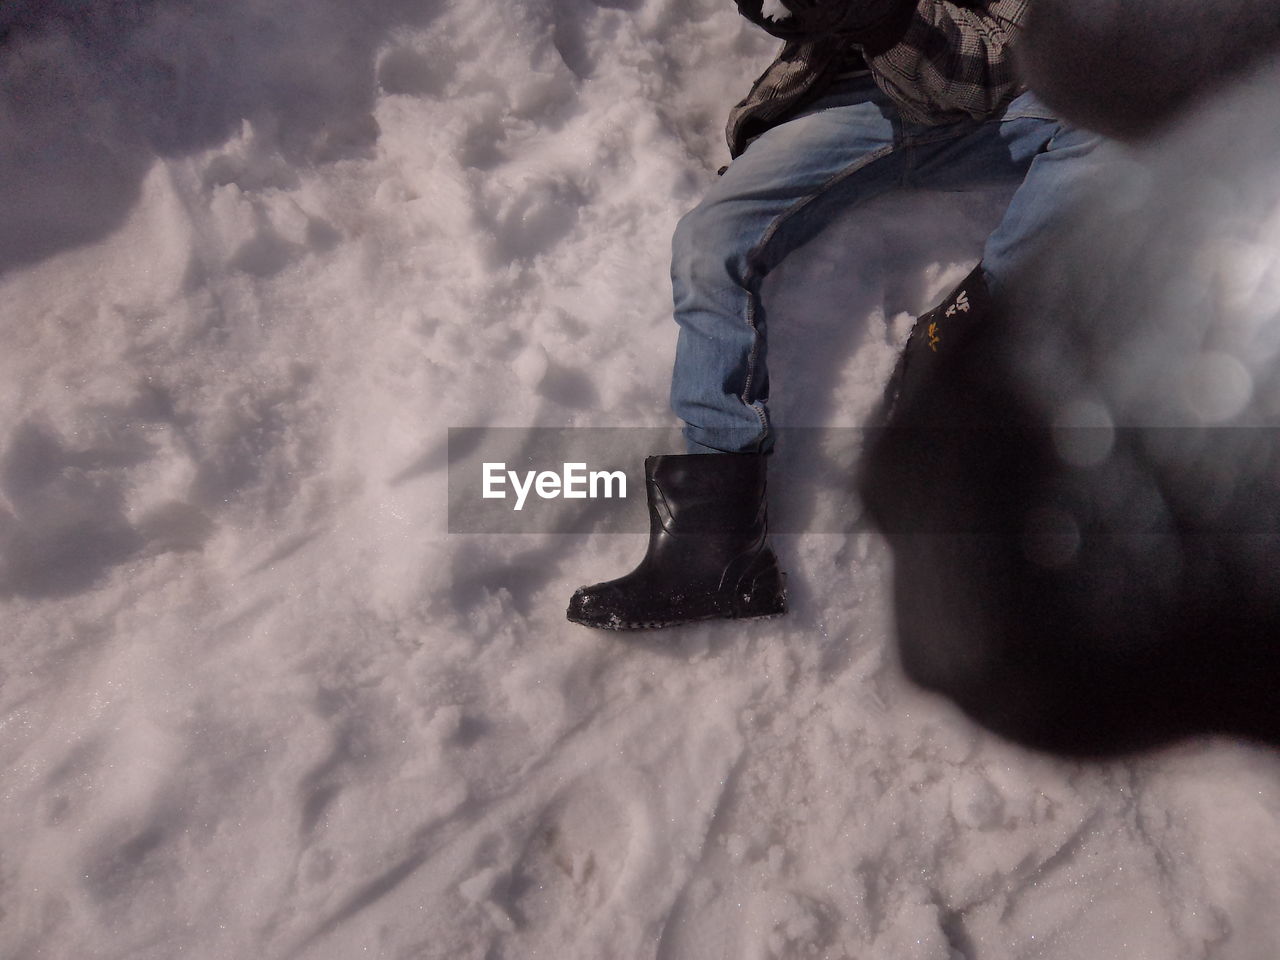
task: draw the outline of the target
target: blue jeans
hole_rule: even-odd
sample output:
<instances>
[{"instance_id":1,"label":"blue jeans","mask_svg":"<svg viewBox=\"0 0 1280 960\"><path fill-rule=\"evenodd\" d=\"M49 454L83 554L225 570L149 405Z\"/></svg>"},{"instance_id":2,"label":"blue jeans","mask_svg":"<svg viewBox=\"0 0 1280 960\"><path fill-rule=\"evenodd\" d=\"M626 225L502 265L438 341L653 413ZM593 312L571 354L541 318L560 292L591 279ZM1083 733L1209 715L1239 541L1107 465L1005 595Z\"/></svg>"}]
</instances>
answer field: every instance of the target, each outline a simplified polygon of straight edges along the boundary
<instances>
[{"instance_id":1,"label":"blue jeans","mask_svg":"<svg viewBox=\"0 0 1280 960\"><path fill-rule=\"evenodd\" d=\"M1026 256L1069 198L1088 179L1097 136L1062 123L1031 94L1022 94L994 119L928 126L907 122L867 76L843 82L796 117L762 134L732 163L696 208L680 220L673 241L672 274L675 318L680 328L671 392L672 409L684 421L689 453L766 451L773 445L768 413L769 382L766 361L766 322L759 291L764 277L789 254L854 205L900 188L962 189L981 184L1021 181L1001 222L985 243L982 264L993 292L1021 257Z\"/></svg>"}]
</instances>

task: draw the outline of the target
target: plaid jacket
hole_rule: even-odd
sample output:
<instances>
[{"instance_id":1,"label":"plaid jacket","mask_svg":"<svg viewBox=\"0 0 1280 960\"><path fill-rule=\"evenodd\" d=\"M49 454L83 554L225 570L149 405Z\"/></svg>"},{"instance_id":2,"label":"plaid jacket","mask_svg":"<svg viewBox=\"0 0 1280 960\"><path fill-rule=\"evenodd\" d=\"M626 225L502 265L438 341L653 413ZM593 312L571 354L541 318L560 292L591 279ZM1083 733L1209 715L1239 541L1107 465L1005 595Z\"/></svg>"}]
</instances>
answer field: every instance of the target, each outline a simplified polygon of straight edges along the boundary
<instances>
[{"instance_id":1,"label":"plaid jacket","mask_svg":"<svg viewBox=\"0 0 1280 960\"><path fill-rule=\"evenodd\" d=\"M1012 65L1011 42L1031 0L785 0L793 16L779 22L762 17L760 0L737 0L742 14L786 41L779 56L756 81L747 97L733 108L725 131L732 157L739 155L753 139L818 96L846 59L851 45L861 51L879 88L897 104L906 119L925 124L943 123L966 117L981 118L992 113L1022 89Z\"/></svg>"}]
</instances>

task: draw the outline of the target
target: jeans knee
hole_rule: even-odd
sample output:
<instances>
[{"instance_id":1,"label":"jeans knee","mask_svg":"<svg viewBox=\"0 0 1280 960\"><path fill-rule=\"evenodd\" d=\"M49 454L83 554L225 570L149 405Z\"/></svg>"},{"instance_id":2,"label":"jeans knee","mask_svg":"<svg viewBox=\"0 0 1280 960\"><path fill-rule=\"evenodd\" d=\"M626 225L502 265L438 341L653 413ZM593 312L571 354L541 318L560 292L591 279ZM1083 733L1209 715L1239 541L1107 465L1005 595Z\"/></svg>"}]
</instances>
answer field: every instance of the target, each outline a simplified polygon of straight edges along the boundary
<instances>
[{"instance_id":1,"label":"jeans knee","mask_svg":"<svg viewBox=\"0 0 1280 960\"><path fill-rule=\"evenodd\" d=\"M1088 157L1105 142L1100 134L1088 129L1064 123L1049 143L1048 151L1057 159L1071 159Z\"/></svg>"},{"instance_id":2,"label":"jeans knee","mask_svg":"<svg viewBox=\"0 0 1280 960\"><path fill-rule=\"evenodd\" d=\"M735 279L742 271L740 264L745 262L745 251L740 248L743 242L721 203L704 203L685 214L678 222L672 239L672 273L677 282L700 283L720 283L727 279Z\"/></svg>"}]
</instances>

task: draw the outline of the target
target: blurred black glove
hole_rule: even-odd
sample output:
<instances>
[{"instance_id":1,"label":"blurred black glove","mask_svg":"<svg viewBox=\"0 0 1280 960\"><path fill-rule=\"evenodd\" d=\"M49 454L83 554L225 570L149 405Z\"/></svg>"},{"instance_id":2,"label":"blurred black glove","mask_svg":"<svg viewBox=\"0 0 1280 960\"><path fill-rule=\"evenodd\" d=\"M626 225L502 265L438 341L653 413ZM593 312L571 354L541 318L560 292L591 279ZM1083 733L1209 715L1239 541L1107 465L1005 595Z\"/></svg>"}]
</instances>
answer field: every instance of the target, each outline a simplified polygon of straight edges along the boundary
<instances>
[{"instance_id":1,"label":"blurred black glove","mask_svg":"<svg viewBox=\"0 0 1280 960\"><path fill-rule=\"evenodd\" d=\"M781 0L791 15L781 19L767 18L762 12L762 0L736 0L740 14L780 39L789 40L809 39L820 36L846 35L856 43L863 37L879 36L886 30L904 26L915 6L914 0Z\"/></svg>"}]
</instances>

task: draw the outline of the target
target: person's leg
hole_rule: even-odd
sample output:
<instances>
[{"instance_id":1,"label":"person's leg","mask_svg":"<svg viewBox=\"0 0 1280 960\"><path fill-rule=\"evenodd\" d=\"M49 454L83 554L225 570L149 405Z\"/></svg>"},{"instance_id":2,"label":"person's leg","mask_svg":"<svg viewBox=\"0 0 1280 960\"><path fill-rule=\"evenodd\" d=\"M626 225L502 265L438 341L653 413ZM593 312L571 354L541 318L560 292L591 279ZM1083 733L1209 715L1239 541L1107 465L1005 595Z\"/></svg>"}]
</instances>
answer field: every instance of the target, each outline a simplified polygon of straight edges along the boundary
<instances>
[{"instance_id":1,"label":"person's leg","mask_svg":"<svg viewBox=\"0 0 1280 960\"><path fill-rule=\"evenodd\" d=\"M839 87L800 116L765 133L734 161L695 209L680 220L673 241L672 275L675 318L680 327L671 391L672 408L684 423L689 452L766 452L772 445L767 410L766 322L760 298L761 281L781 260L851 206L900 185L903 172L896 149L896 113L869 79Z\"/></svg>"},{"instance_id":2,"label":"person's leg","mask_svg":"<svg viewBox=\"0 0 1280 960\"><path fill-rule=\"evenodd\" d=\"M963 137L938 139L933 128L908 126L903 132L909 184L942 189L971 189L986 182L1018 185L1001 221L985 243L982 260L939 305L921 315L901 353L887 387L876 423L903 425L910 416L902 399L915 393L934 376L940 359L968 326L986 321L991 307L1020 264L1028 262L1042 244L1052 243L1052 232L1107 173L1105 166L1114 153L1102 148L1099 136L1066 125L1033 95L1027 92L1010 103L1001 115L973 127Z\"/></svg>"},{"instance_id":3,"label":"person's leg","mask_svg":"<svg viewBox=\"0 0 1280 960\"><path fill-rule=\"evenodd\" d=\"M766 407L765 322L759 294L762 278L791 251L822 229L837 211L900 184L901 174L895 159L896 127L893 110L869 81L838 87L804 114L761 136L732 164L696 209L682 219L673 240L673 304L680 331L672 387L672 407L684 422L690 454L649 458L645 463L650 535L647 552L636 568L620 578L579 588L570 599L566 617L572 622L603 629L639 629L713 618L739 619L778 615L786 611L785 577L768 542L765 501L766 454L771 444Z\"/></svg>"},{"instance_id":4,"label":"person's leg","mask_svg":"<svg viewBox=\"0 0 1280 960\"><path fill-rule=\"evenodd\" d=\"M1104 140L1097 133L1063 124L1031 163L1024 181L1015 194L1000 224L988 238L984 247L983 262L988 285L993 293L999 293L1003 284L1020 264L1028 262L1031 255L1051 239L1054 229L1092 186L1103 176L1113 154L1102 148Z\"/></svg>"},{"instance_id":5,"label":"person's leg","mask_svg":"<svg viewBox=\"0 0 1280 960\"><path fill-rule=\"evenodd\" d=\"M992 294L999 293L1002 283L1047 237L1061 218L1101 176L1109 155L1099 135L1062 122L1031 93L1025 93L1012 102L1000 117L984 122L963 138L911 147L909 184L943 189L971 187L984 182L1021 181L1001 221L988 238L982 253L983 276ZM908 145L920 131L907 130Z\"/></svg>"}]
</instances>

